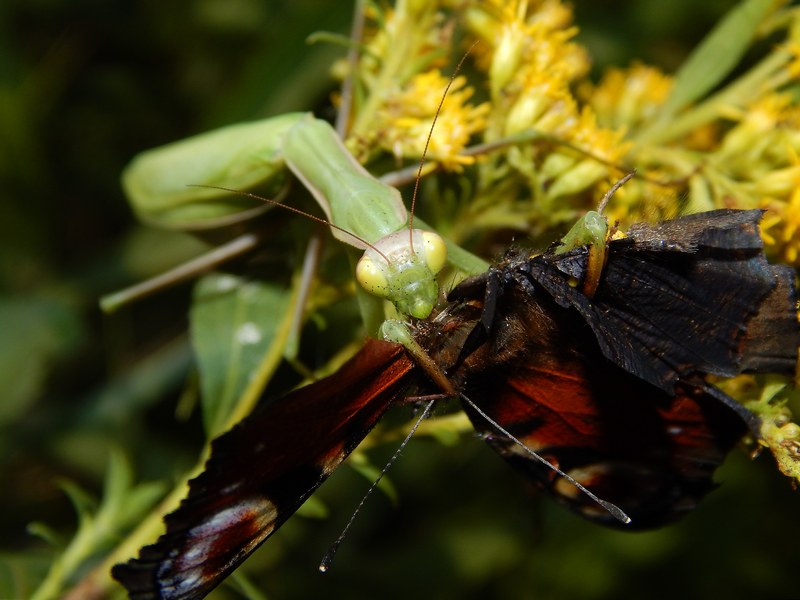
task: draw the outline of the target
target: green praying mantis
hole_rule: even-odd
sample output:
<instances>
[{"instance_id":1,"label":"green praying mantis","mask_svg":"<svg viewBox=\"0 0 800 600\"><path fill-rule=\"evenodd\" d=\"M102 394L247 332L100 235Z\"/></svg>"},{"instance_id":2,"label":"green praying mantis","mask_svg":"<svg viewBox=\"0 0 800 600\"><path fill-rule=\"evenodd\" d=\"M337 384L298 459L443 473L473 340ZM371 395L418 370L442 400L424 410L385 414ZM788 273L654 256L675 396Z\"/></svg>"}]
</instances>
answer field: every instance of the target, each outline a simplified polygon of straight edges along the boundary
<instances>
[{"instance_id":1,"label":"green praying mantis","mask_svg":"<svg viewBox=\"0 0 800 600\"><path fill-rule=\"evenodd\" d=\"M355 278L362 290L373 297L373 305L382 313L383 300L392 302L400 319L383 319L376 330L384 340L403 345L441 389L455 393L451 383L414 338L404 318L427 319L439 301L439 286L436 278L447 262L468 276L486 271L489 265L431 230L418 220L416 229L397 189L373 177L350 154L331 125L308 114L296 113L221 129L140 154L123 175L124 186L138 215L144 220L165 225L190 221L198 227L210 220L234 221L238 216L251 214L254 209L218 198L221 191L239 198L265 200L241 189L280 181L289 170L313 196L326 216L325 222L336 239L364 251L354 268ZM595 274L590 273L586 280L596 283L602 268L607 228L605 219L597 212L589 212L573 228L563 240L563 251L587 244L597 254ZM526 448L538 460L549 466L621 520L630 520L622 511L591 493L571 477ZM194 178L192 186L178 185L176 173L190 173ZM624 180L607 194L607 199Z\"/></svg>"},{"instance_id":2,"label":"green praying mantis","mask_svg":"<svg viewBox=\"0 0 800 600\"><path fill-rule=\"evenodd\" d=\"M305 113L291 113L259 121L228 126L144 152L136 157L123 173L123 187L139 220L162 228L191 231L244 222L276 203L242 190L275 191L278 199L289 174L293 173L319 203L335 238L366 251L355 271L363 286L355 286L367 332L376 336L381 328L398 343L413 341L401 321L386 320L386 300L392 301L401 316L427 317L439 297L435 277L446 262L467 273L481 273L488 264L434 233L417 219L418 229L408 229L410 218L398 190L376 179L357 163L330 125ZM211 399L203 388L203 417L209 439L231 427L252 410L280 358L289 354L286 339L262 350L256 367L246 373L241 384L229 372L240 359L221 360L218 355L203 358L209 345L221 346L221 353L232 349L221 336L235 337L240 345L249 343L233 331L241 321L226 321L222 336L215 330L213 343L195 347L200 377L218 382L210 387ZM243 233L190 262L147 281L103 298L100 305L108 312L181 281L192 279L234 258L255 251L263 241L256 233ZM108 567L131 556L137 548L151 540L162 527L161 516L176 507L185 493L186 481L203 467L205 453L157 511L153 511L106 561ZM464 414L452 426L458 429L470 426ZM365 476L375 478L369 467L361 467ZM277 320L279 316L271 312L266 319Z\"/></svg>"},{"instance_id":3,"label":"green praying mantis","mask_svg":"<svg viewBox=\"0 0 800 600\"><path fill-rule=\"evenodd\" d=\"M230 194L265 200L242 190L257 186L270 186L282 181L289 169L318 202L336 239L365 251L355 269L356 278L362 288L374 296L390 300L401 314L423 319L431 313L438 299L438 287L435 277L447 261L469 275L487 269L486 263L438 235L417 220L423 228L409 228L411 219L398 190L376 179L351 156L330 124L305 113L291 113L261 121L226 127L143 153L134 160L123 175L123 185L138 216L145 222L168 227L200 228L208 222L228 222L251 215L255 209L230 200ZM112 306L119 295L105 299L106 306Z\"/></svg>"},{"instance_id":4,"label":"green praying mantis","mask_svg":"<svg viewBox=\"0 0 800 600\"><path fill-rule=\"evenodd\" d=\"M485 271L489 264L436 233L418 219L416 229L397 189L378 180L353 158L331 125L306 113L291 113L259 121L229 126L142 153L128 167L123 176L123 185L137 215L145 222L167 227L201 228L210 223L219 224L244 219L277 202L242 190L258 186L276 189L290 171L314 197L325 215L335 239L365 251L355 266L355 277L361 288L374 299L361 301L369 331L381 330L381 336L404 344L405 336L398 336L396 325L374 327L384 322L380 299L390 300L400 317L409 316L420 319L428 317L438 301L439 289L436 276L448 262L467 276ZM585 244L602 249L606 233L605 220L597 211L590 211L573 228L563 239L563 250ZM198 262L206 266L252 248L251 238L238 238ZM104 298L104 305L111 309L127 291ZM230 198L256 199L255 208Z\"/></svg>"}]
</instances>

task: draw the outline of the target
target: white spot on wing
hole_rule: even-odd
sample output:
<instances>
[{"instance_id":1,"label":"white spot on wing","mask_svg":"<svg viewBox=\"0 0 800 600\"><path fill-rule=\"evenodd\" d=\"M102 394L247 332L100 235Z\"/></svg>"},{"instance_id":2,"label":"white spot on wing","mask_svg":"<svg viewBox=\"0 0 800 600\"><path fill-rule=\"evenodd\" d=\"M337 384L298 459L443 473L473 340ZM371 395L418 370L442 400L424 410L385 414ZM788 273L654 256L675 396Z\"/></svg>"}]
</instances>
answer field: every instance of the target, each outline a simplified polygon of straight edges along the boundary
<instances>
[{"instance_id":1,"label":"white spot on wing","mask_svg":"<svg viewBox=\"0 0 800 600\"><path fill-rule=\"evenodd\" d=\"M275 517L276 512L275 507L269 500L264 497L255 496L243 499L235 504L214 514L207 520L191 530L191 537L211 537L247 522L259 525Z\"/></svg>"},{"instance_id":2,"label":"white spot on wing","mask_svg":"<svg viewBox=\"0 0 800 600\"><path fill-rule=\"evenodd\" d=\"M184 552L175 560L177 571L181 573L181 581L176 585L180 588L188 589L204 576L204 564L213 557L216 561L221 553L231 559L235 555L249 552L274 530L274 525L277 514L276 506L264 496L252 496L243 499L228 507L209 515L187 532L187 539ZM235 544L235 547L220 547L221 543Z\"/></svg>"},{"instance_id":3,"label":"white spot on wing","mask_svg":"<svg viewBox=\"0 0 800 600\"><path fill-rule=\"evenodd\" d=\"M238 481L231 484L220 489L219 494L224 496L229 495L236 490L241 487L243 481Z\"/></svg>"}]
</instances>

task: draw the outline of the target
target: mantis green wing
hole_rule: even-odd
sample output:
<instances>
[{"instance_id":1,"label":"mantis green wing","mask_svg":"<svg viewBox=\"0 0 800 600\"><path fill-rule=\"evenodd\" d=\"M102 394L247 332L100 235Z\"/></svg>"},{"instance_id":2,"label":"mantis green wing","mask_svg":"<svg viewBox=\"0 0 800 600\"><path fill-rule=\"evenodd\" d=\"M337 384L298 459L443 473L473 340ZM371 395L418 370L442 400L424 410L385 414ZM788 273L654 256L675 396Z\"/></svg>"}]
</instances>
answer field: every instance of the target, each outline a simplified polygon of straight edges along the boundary
<instances>
[{"instance_id":1,"label":"mantis green wing","mask_svg":"<svg viewBox=\"0 0 800 600\"><path fill-rule=\"evenodd\" d=\"M282 141L287 131L303 117L304 113L288 113L283 115L260 121L231 125L143 152L134 158L122 174L123 188L136 215L146 223L170 229L194 229L215 225L221 219L229 219L256 206L252 201L244 202L209 186L221 186L239 189L249 189L256 186L273 184L276 190L286 177Z\"/></svg>"},{"instance_id":2,"label":"mantis green wing","mask_svg":"<svg viewBox=\"0 0 800 600\"><path fill-rule=\"evenodd\" d=\"M226 127L143 153L134 160L123 175L123 184L136 213L146 222L173 228L194 228L221 218L231 218L254 209L252 203L244 203L221 195L220 187L239 190L283 181L287 166L320 204L336 238L366 251L356 267L356 276L362 287L371 294L392 301L400 314L423 319L429 315L438 300L437 274L445 265L448 252L457 259L457 268L473 273L485 270L486 263L446 242L434 232L407 228L409 217L398 190L381 182L366 171L352 156L329 124L308 114L291 113L265 120Z\"/></svg>"}]
</instances>

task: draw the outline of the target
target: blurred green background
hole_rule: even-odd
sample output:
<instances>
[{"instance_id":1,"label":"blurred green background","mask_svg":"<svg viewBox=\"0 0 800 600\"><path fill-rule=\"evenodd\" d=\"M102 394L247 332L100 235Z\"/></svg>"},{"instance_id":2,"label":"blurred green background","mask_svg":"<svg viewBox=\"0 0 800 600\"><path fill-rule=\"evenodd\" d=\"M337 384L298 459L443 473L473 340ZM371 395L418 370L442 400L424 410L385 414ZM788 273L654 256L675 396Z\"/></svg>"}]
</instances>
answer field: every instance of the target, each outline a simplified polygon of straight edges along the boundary
<instances>
[{"instance_id":1,"label":"blurred green background","mask_svg":"<svg viewBox=\"0 0 800 600\"><path fill-rule=\"evenodd\" d=\"M316 30L348 31L352 5L341 1L174 0L170 2L94 0L4 0L0 8L0 406L0 598L7 589L31 589L52 558L52 548L25 532L29 521L45 521L68 539L75 526L75 514L58 481L68 477L99 496L109 448L119 446L135 456L136 469L147 478L176 474L164 468L191 464L203 440L199 419L177 420L173 411L192 370L186 331L191 285L183 285L107 318L97 309L98 296L156 274L199 252L200 243L187 236L137 226L119 188L120 169L139 151L221 125L292 110L317 109L329 117L330 64L343 50L304 42ZM625 534L597 528L532 494L523 481L477 440L447 449L426 440L411 444L391 473L401 501L395 508L380 494L370 500L328 576L317 575L316 564L349 516L367 484L344 468L321 491L333 514L326 520L293 519L244 568L270 598L309 598L314 592L337 598L592 598L797 597L797 542L800 538L797 497L766 456L755 462L735 451L718 476L726 483L682 523L655 533ZM574 3L581 41L589 47L597 69L638 59L672 70L733 2L581 1ZM238 597L224 589L217 597Z\"/></svg>"}]
</instances>

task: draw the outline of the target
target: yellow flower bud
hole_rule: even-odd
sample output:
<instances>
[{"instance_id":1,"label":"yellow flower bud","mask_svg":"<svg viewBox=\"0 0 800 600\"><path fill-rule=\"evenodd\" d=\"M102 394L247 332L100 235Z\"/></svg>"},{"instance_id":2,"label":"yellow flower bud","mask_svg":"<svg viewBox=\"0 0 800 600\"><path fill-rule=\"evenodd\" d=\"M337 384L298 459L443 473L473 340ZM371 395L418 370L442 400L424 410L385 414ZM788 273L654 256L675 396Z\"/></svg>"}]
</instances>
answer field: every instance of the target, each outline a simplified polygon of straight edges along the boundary
<instances>
[{"instance_id":1,"label":"yellow flower bud","mask_svg":"<svg viewBox=\"0 0 800 600\"><path fill-rule=\"evenodd\" d=\"M585 159L556 179L546 193L548 199L554 199L560 196L565 196L575 194L588 188L607 176L607 167L592 159Z\"/></svg>"},{"instance_id":2,"label":"yellow flower bud","mask_svg":"<svg viewBox=\"0 0 800 600\"><path fill-rule=\"evenodd\" d=\"M498 98L502 90L512 79L518 70L521 57L524 38L524 33L521 29L518 20L503 26L499 42L493 55L489 73L492 98Z\"/></svg>"},{"instance_id":3,"label":"yellow flower bud","mask_svg":"<svg viewBox=\"0 0 800 600\"><path fill-rule=\"evenodd\" d=\"M533 127L537 119L543 114L549 103L548 99L542 95L529 93L522 96L511 108L506 119L505 130L505 135L510 136Z\"/></svg>"}]
</instances>

